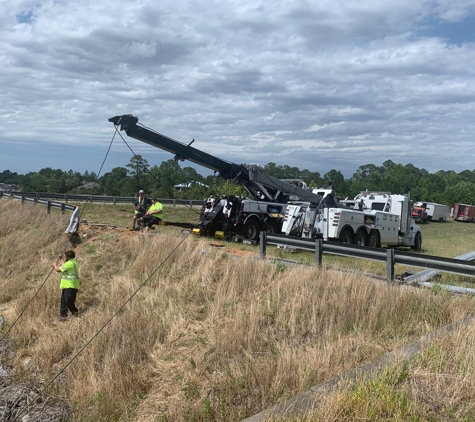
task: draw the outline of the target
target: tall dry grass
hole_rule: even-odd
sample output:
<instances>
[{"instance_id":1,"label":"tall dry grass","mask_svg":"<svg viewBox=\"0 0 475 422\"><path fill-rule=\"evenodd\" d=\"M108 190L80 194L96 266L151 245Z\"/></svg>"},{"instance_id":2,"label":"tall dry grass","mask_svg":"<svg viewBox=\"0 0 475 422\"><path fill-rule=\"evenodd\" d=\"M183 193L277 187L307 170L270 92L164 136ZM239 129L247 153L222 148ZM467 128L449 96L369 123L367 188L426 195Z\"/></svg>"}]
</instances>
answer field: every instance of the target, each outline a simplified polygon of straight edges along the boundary
<instances>
[{"instance_id":1,"label":"tall dry grass","mask_svg":"<svg viewBox=\"0 0 475 422\"><path fill-rule=\"evenodd\" d=\"M59 302L59 275L53 273L10 334L16 355L14 363L17 380L49 381L63 370L46 392L67 398L75 408L73 421L237 421L306 390L310 387L410 342L471 312L473 305L471 299L394 286L374 281L360 272L344 273L307 267L287 267L279 262L261 261L253 257L237 257L210 246L209 241L165 234L157 227L158 237L82 228L75 250L81 267L81 286L77 302L82 317L62 323L57 321ZM68 237L63 234L69 216L47 215L43 208L2 200L0 204L0 306L8 325L19 315L51 270L51 261L60 254ZM139 291L103 330L104 325L137 290ZM71 359L93 338L91 342L69 366Z\"/></svg>"},{"instance_id":2,"label":"tall dry grass","mask_svg":"<svg viewBox=\"0 0 475 422\"><path fill-rule=\"evenodd\" d=\"M344 384L331 394L321 397L318 410L304 416L288 418L273 418L273 422L314 422L366 420L371 421L389 420L394 421L447 421L463 421L467 422L475 420L475 325L458 329L450 335L441 337L409 362L399 362L385 369L374 379L361 381L354 385Z\"/></svg>"}]
</instances>

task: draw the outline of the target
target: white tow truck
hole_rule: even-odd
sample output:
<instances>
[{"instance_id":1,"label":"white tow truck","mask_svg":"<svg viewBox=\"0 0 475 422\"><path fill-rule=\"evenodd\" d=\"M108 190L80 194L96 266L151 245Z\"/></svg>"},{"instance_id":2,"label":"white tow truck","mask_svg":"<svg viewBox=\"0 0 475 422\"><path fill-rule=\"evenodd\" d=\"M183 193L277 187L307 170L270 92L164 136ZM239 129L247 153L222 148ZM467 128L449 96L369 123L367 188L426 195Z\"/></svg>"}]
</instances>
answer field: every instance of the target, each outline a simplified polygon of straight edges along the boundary
<instances>
[{"instance_id":1,"label":"white tow truck","mask_svg":"<svg viewBox=\"0 0 475 422\"><path fill-rule=\"evenodd\" d=\"M290 235L296 235L306 238L318 238L363 246L378 247L384 245L392 247L399 246L406 246L416 250L421 250L422 244L422 234L419 226L415 225L411 218L411 206L410 195L397 195L384 192L362 192L351 201L343 201L337 206L326 206L325 199L329 196L328 192L323 190L323 199L317 206L311 203L291 204L287 206L283 224L283 232Z\"/></svg>"},{"instance_id":2,"label":"white tow truck","mask_svg":"<svg viewBox=\"0 0 475 422\"><path fill-rule=\"evenodd\" d=\"M288 202L281 231L286 234L313 239L319 238L363 246L378 247L384 245L392 247L399 246L406 246L416 250L421 250L422 244L422 234L419 226L415 225L411 217L411 208L410 192L406 195L396 195L385 192L362 192L352 200L338 201L333 189L317 189L309 190L295 188L292 195L301 198L300 202ZM266 175L263 169L258 166L249 166L249 180L262 182L269 186L289 192L289 189L284 189L282 183Z\"/></svg>"}]
</instances>

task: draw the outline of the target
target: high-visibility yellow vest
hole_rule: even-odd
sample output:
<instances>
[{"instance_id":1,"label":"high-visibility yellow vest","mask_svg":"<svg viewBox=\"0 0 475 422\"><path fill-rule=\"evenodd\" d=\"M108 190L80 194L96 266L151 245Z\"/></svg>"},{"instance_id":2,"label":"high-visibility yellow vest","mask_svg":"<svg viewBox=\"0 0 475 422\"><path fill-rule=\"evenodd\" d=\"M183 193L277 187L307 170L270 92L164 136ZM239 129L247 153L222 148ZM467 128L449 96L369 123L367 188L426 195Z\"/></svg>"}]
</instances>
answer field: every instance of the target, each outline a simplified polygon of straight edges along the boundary
<instances>
[{"instance_id":1,"label":"high-visibility yellow vest","mask_svg":"<svg viewBox=\"0 0 475 422\"><path fill-rule=\"evenodd\" d=\"M59 267L62 273L61 277L60 288L61 289L71 288L78 289L80 285L79 274L79 265L76 259L72 258Z\"/></svg>"},{"instance_id":2,"label":"high-visibility yellow vest","mask_svg":"<svg viewBox=\"0 0 475 422\"><path fill-rule=\"evenodd\" d=\"M161 203L157 202L156 203L151 205L148 211L159 211L161 212L152 214L152 216L159 217L157 218L163 219L163 207Z\"/></svg>"}]
</instances>

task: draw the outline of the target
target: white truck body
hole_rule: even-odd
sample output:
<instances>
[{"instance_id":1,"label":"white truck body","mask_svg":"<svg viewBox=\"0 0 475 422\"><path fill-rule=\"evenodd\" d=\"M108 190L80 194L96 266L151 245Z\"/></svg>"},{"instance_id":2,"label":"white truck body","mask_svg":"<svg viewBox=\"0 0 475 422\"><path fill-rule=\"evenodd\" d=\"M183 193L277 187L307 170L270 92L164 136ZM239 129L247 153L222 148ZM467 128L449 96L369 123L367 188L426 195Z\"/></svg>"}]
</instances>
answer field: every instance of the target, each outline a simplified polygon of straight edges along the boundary
<instances>
[{"instance_id":1,"label":"white truck body","mask_svg":"<svg viewBox=\"0 0 475 422\"><path fill-rule=\"evenodd\" d=\"M448 216L450 212L450 207L446 205L436 203L426 202L416 202L413 206L421 206L421 207L425 206L427 214L427 221L446 221Z\"/></svg>"},{"instance_id":2,"label":"white truck body","mask_svg":"<svg viewBox=\"0 0 475 422\"><path fill-rule=\"evenodd\" d=\"M316 238L320 237L326 240L333 240L365 246L378 247L382 245L393 246L407 246L419 250L422 242L422 235L419 227L412 223L410 198L406 195L395 195L387 193L371 192L363 192L353 200L348 202L351 206L338 208L313 206L309 203L296 204L288 205L283 225L283 232L287 234L295 234L307 238Z\"/></svg>"}]
</instances>

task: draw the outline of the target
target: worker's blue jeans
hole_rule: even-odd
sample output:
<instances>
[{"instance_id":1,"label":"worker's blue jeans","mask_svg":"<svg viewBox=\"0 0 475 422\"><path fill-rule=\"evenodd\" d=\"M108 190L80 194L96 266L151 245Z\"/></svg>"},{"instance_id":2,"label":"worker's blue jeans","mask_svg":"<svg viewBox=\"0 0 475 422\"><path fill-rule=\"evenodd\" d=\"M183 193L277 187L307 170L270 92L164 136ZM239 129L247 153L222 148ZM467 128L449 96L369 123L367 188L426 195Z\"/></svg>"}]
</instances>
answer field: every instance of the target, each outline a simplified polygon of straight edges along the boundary
<instances>
[{"instance_id":1,"label":"worker's blue jeans","mask_svg":"<svg viewBox=\"0 0 475 422\"><path fill-rule=\"evenodd\" d=\"M75 302L78 289L68 288L62 290L61 296L60 313L61 317L67 317L68 313L68 309L73 314L71 315L78 316L78 310L75 305Z\"/></svg>"}]
</instances>

